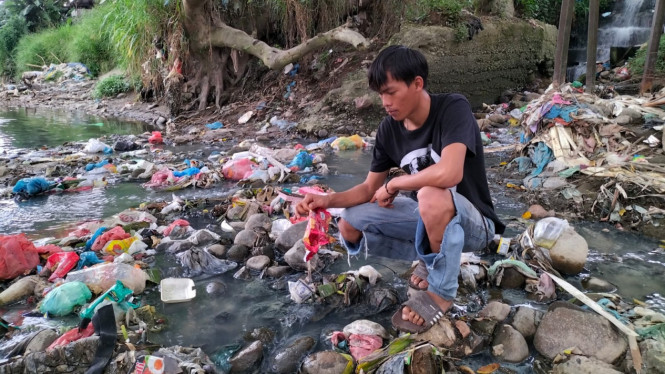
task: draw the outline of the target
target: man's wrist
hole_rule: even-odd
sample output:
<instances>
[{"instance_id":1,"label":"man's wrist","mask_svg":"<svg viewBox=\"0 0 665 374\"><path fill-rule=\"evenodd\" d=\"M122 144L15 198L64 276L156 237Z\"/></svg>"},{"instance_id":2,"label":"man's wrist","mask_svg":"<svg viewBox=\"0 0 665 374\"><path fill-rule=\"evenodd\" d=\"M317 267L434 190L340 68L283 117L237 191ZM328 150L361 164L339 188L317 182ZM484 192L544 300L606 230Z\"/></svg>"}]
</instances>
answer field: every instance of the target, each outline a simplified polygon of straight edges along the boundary
<instances>
[{"instance_id":1,"label":"man's wrist","mask_svg":"<svg viewBox=\"0 0 665 374\"><path fill-rule=\"evenodd\" d=\"M393 196L397 195L399 191L397 190L394 192L390 192L388 185L390 182L390 180L386 180L384 187L389 196Z\"/></svg>"}]
</instances>

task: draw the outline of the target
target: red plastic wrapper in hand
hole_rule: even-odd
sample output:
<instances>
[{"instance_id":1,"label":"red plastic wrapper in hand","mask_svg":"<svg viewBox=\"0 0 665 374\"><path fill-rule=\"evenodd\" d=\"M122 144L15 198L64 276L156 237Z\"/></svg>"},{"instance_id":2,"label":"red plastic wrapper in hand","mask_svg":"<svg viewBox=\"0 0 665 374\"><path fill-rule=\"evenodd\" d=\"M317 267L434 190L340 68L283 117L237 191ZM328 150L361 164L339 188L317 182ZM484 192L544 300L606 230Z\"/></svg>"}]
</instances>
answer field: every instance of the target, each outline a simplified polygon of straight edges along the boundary
<instances>
[{"instance_id":1,"label":"red plastic wrapper in hand","mask_svg":"<svg viewBox=\"0 0 665 374\"><path fill-rule=\"evenodd\" d=\"M305 261L308 261L318 252L319 246L327 244L335 240L334 238L327 234L331 218L330 213L324 209L317 209L309 211L308 223L303 240L307 251L305 257Z\"/></svg>"}]
</instances>

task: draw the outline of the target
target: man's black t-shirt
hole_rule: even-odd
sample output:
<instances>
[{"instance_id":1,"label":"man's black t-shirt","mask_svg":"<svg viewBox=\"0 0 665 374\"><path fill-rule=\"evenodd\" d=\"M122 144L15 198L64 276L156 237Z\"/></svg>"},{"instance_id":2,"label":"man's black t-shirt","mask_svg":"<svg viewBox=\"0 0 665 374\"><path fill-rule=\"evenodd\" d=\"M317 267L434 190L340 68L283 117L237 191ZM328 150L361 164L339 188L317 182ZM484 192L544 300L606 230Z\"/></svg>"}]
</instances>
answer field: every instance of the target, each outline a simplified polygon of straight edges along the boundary
<instances>
[{"instance_id":1,"label":"man's black t-shirt","mask_svg":"<svg viewBox=\"0 0 665 374\"><path fill-rule=\"evenodd\" d=\"M495 233L502 234L506 228L496 215L490 195L485 170L483 147L477 123L473 116L468 100L460 94L431 94L431 103L429 116L423 126L413 131L406 130L402 122L397 122L389 116L385 117L379 126L370 171L375 172L384 172L397 165L409 174L414 174L439 161L441 157L441 151L447 146L454 143L463 143L467 148L462 181L456 186L456 191L467 198L485 216L491 219L495 224Z\"/></svg>"}]
</instances>

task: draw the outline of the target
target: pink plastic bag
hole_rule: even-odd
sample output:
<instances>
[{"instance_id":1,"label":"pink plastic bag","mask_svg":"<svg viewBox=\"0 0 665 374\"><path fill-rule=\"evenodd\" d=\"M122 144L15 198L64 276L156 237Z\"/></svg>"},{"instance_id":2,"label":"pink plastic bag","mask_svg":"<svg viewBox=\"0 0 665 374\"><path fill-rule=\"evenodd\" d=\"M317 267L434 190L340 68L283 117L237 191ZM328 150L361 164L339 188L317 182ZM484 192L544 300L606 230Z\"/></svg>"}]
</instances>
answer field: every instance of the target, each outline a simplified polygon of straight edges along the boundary
<instances>
[{"instance_id":1,"label":"pink plastic bag","mask_svg":"<svg viewBox=\"0 0 665 374\"><path fill-rule=\"evenodd\" d=\"M112 229L105 232L97 238L93 244L91 249L94 251L98 251L102 250L107 243L112 240L120 240L125 239L130 237L130 234L126 233L121 226L117 226Z\"/></svg>"},{"instance_id":2,"label":"pink plastic bag","mask_svg":"<svg viewBox=\"0 0 665 374\"><path fill-rule=\"evenodd\" d=\"M189 226L189 222L185 220L181 219L178 219L170 224L164 231L163 234L165 237L170 235L171 231L177 226L185 227Z\"/></svg>"},{"instance_id":3,"label":"pink plastic bag","mask_svg":"<svg viewBox=\"0 0 665 374\"><path fill-rule=\"evenodd\" d=\"M230 160L223 166L222 171L225 178L231 180L235 180L237 181L249 178L252 174L254 170L258 168L258 165L251 160L247 158L241 158L243 159Z\"/></svg>"},{"instance_id":4,"label":"pink plastic bag","mask_svg":"<svg viewBox=\"0 0 665 374\"><path fill-rule=\"evenodd\" d=\"M162 135L160 131L153 131L151 136L148 138L149 143L154 144L160 144L163 142Z\"/></svg>"},{"instance_id":5,"label":"pink plastic bag","mask_svg":"<svg viewBox=\"0 0 665 374\"><path fill-rule=\"evenodd\" d=\"M55 253L62 252L62 248L54 244L49 244L40 247L36 247L36 251L40 254L47 254L51 255Z\"/></svg>"},{"instance_id":6,"label":"pink plastic bag","mask_svg":"<svg viewBox=\"0 0 665 374\"><path fill-rule=\"evenodd\" d=\"M303 240L306 248L305 261L309 261L318 251L320 245L328 244L334 240L331 236L327 234L331 218L330 213L324 209L316 209L314 210L310 210L308 219L308 223Z\"/></svg>"},{"instance_id":7,"label":"pink plastic bag","mask_svg":"<svg viewBox=\"0 0 665 374\"><path fill-rule=\"evenodd\" d=\"M53 271L48 280L52 282L56 279L60 278L64 278L67 273L77 265L79 259L79 255L75 252L59 252L51 255L48 259L46 263L44 268Z\"/></svg>"},{"instance_id":8,"label":"pink plastic bag","mask_svg":"<svg viewBox=\"0 0 665 374\"><path fill-rule=\"evenodd\" d=\"M5 280L13 279L22 274L36 267L40 262L38 253L33 243L23 234L16 234L18 235L6 236L0 235L0 279Z\"/></svg>"},{"instance_id":9,"label":"pink plastic bag","mask_svg":"<svg viewBox=\"0 0 665 374\"><path fill-rule=\"evenodd\" d=\"M180 179L174 176L172 171L167 168L165 168L156 172L151 178L150 182L143 184L144 187L149 188L160 187L167 186L173 183L175 183Z\"/></svg>"},{"instance_id":10,"label":"pink plastic bag","mask_svg":"<svg viewBox=\"0 0 665 374\"><path fill-rule=\"evenodd\" d=\"M349 349L351 354L357 361L365 357L370 354L376 350L381 348L383 344L383 341L381 337L373 335L357 334L351 334L348 339L349 345Z\"/></svg>"}]
</instances>

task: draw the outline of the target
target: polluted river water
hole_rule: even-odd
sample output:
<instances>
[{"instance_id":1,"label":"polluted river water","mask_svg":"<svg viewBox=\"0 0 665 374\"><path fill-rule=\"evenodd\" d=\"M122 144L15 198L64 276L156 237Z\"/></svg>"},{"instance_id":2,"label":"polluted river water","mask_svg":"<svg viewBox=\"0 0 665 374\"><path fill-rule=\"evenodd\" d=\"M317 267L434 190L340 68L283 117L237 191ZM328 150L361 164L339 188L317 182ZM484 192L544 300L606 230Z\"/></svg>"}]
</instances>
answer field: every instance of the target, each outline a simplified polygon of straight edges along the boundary
<instances>
[{"instance_id":1,"label":"polluted river water","mask_svg":"<svg viewBox=\"0 0 665 374\"><path fill-rule=\"evenodd\" d=\"M323 305L296 304L289 299L287 280L295 281L301 275L295 274L276 280L252 278L248 281L233 279L233 271L220 275L194 277L197 296L193 301L176 304L166 304L161 301L158 287L148 287L141 297L142 302L155 306L168 322L163 331L149 335L152 342L166 346L176 345L200 347L213 358L243 342L243 337L255 329L268 327L275 335L272 345L265 346L267 353L302 336L311 336L317 343L316 350L329 349L328 334L359 318L368 318L389 327L392 309L379 312L363 305L335 308ZM120 182L102 188L78 193L46 195L20 202L9 199L0 200L0 235L25 233L32 239L63 236L80 221L105 218L145 202L171 201L173 193L147 190L135 182ZM629 232L618 231L608 225L590 222L570 222L587 241L590 249L589 260L582 275L566 278L580 289L583 277L594 276L609 281L617 287L616 292L626 298L647 301L660 310L665 309L661 295L665 294L665 285L662 281L665 269L658 241ZM59 113L33 113L16 110L0 113L0 157L25 148L33 149L43 145L54 146L70 141L82 141L112 133L135 134L145 131L142 126L117 122L98 122L95 118ZM326 161L331 171L321 182L339 192L364 180L371 158L371 151L347 151L331 155ZM369 255L351 259L350 269L345 258L337 261L325 272L338 273L356 269L365 264L371 265L382 274L385 287L395 290L403 299L407 285L401 276L411 264ZM516 220L528 207L506 194L502 183L491 182L490 186L498 214L508 225L507 237L519 234L524 226ZM208 189L186 189L175 192L178 197L189 199L225 197L239 188L233 183L225 182ZM188 145L169 149L179 156L205 159L214 151L229 150L212 145ZM162 277L182 277L184 270L174 256L158 255L154 264L162 273ZM541 305L525 299L522 292L503 291L502 297L512 305L529 304L536 308L547 309L546 303ZM493 168L503 161L509 161L510 155L487 155L488 177L493 180ZM202 216L189 220L196 230L220 224L213 219ZM34 305L19 304L0 310L6 316L32 309ZM22 323L44 324L42 318L26 317ZM71 319L59 319L48 323L52 325L75 324ZM6 341L0 345L0 352L7 352L14 343ZM466 359L492 362L489 354ZM518 372L528 372L527 365L512 365ZM207 288L212 282L220 286L216 293Z\"/></svg>"}]
</instances>

